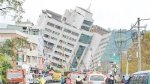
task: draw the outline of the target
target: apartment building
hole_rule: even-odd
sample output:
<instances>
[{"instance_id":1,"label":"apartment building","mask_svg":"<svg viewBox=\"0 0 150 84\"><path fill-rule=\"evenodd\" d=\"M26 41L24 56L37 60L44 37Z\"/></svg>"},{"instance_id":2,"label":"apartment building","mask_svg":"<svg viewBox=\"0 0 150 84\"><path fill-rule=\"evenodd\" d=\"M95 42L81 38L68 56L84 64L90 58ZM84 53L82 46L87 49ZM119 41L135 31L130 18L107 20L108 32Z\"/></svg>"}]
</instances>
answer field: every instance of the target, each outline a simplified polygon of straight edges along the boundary
<instances>
[{"instance_id":1,"label":"apartment building","mask_svg":"<svg viewBox=\"0 0 150 84\"><path fill-rule=\"evenodd\" d=\"M26 34L23 33L16 30L9 30L5 28L3 30L1 27L0 32L0 42L5 42L6 39L12 39L17 38L20 39L18 38L25 39L27 37ZM17 58L17 62L18 66L21 66L26 60L26 49L22 49L22 50L18 47L16 56ZM16 66L13 67L16 68Z\"/></svg>"},{"instance_id":2,"label":"apartment building","mask_svg":"<svg viewBox=\"0 0 150 84\"><path fill-rule=\"evenodd\" d=\"M44 66L42 62L43 56L43 43L42 45L40 41L42 40L42 42L43 42L40 30L39 28L35 28L33 23L29 20L25 21L27 22L23 22L19 21L15 23L17 24L13 25L9 24L6 26L6 30L11 30L9 31L14 30L14 31L17 30L15 31L20 32L26 35L27 40L29 44L30 48L26 50L26 59L25 57L26 61L26 64L29 66L30 70L36 72L34 73L38 73L39 71L41 72L44 68Z\"/></svg>"},{"instance_id":3,"label":"apartment building","mask_svg":"<svg viewBox=\"0 0 150 84\"><path fill-rule=\"evenodd\" d=\"M44 55L46 60L47 58L46 64L49 63L50 63L51 67L55 68L59 70L64 69L69 70L70 68L74 68L79 69L84 65L85 60L87 57L87 53L89 52L90 48L90 46L93 46L93 49L97 50L97 52L102 52L105 46L104 44L103 47L97 47L99 45L103 42L103 38L105 38L104 28L103 30L98 29L98 27L93 26L94 19L93 21L92 17L93 15L90 10L90 7L86 9L84 9L80 7L75 7L75 9L73 10L66 10L64 14L65 15L61 15L56 13L49 10L42 10L42 14L40 15L36 24L35 27L40 29L42 33L44 44ZM100 58L101 53L100 55L95 57L96 61L94 62L97 62ZM91 54L95 55L95 51ZM95 29L95 32L92 32L93 29ZM97 33L99 32L102 32L102 34ZM97 42L96 44L93 42ZM98 50L97 48L98 48L100 49ZM85 68L84 66L83 70Z\"/></svg>"},{"instance_id":4,"label":"apartment building","mask_svg":"<svg viewBox=\"0 0 150 84\"><path fill-rule=\"evenodd\" d=\"M78 42L81 32L82 31L75 29L77 28L72 27L67 24L63 23L63 21L61 21L61 15L60 15L48 10L42 11L42 16L41 14L37 23L37 26L42 26L40 27L44 29L43 35L44 47L44 52L45 56L48 56L49 60L48 62L52 64L50 65L54 67L53 68L61 69L62 68L69 69L69 67L71 64L70 59L72 58L73 54ZM43 21L43 22L41 21L42 19ZM67 65L69 66L64 66ZM63 68L62 66L63 64Z\"/></svg>"}]
</instances>

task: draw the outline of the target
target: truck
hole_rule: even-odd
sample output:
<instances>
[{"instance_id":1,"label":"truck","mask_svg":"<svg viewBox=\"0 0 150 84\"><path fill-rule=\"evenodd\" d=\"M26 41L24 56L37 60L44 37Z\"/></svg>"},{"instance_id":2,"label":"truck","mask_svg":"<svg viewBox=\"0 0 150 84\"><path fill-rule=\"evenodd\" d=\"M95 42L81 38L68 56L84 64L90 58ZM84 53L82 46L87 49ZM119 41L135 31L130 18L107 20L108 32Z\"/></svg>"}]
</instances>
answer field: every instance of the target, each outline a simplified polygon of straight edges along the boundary
<instances>
[{"instance_id":1,"label":"truck","mask_svg":"<svg viewBox=\"0 0 150 84\"><path fill-rule=\"evenodd\" d=\"M26 71L23 69L9 69L11 70L7 70L6 73L6 82L9 84L9 83L20 84L26 84L26 83L25 79L26 81L25 75Z\"/></svg>"}]
</instances>

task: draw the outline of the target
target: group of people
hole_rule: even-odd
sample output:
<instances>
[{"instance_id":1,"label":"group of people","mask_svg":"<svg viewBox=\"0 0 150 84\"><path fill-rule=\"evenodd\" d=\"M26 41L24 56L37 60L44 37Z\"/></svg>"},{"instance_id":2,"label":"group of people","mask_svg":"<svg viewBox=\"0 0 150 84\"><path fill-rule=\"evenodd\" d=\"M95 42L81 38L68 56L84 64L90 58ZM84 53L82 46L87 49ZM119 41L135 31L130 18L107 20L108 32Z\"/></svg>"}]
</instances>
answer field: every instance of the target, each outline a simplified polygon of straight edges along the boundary
<instances>
[{"instance_id":1,"label":"group of people","mask_svg":"<svg viewBox=\"0 0 150 84\"><path fill-rule=\"evenodd\" d=\"M107 84L115 84L117 80L116 79L114 76L110 75L110 77L107 77L105 81L106 83ZM124 75L120 81L121 81L121 84L126 84L126 81Z\"/></svg>"}]
</instances>

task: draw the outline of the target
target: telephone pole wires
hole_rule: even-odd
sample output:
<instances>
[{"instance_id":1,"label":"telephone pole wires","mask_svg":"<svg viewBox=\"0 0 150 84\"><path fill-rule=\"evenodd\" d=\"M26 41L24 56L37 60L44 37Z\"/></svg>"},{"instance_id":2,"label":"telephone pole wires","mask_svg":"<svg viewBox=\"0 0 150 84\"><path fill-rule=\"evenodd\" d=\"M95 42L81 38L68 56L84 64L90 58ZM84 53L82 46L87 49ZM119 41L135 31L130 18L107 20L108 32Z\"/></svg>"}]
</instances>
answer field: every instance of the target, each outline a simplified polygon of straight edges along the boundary
<instances>
[{"instance_id":1,"label":"telephone pole wires","mask_svg":"<svg viewBox=\"0 0 150 84\"><path fill-rule=\"evenodd\" d=\"M118 49L120 56L120 75L122 78L123 73L122 75L122 65L123 67L122 62L122 54L123 46L123 42L127 42L127 40L123 40L122 38L122 34L126 32L123 32L120 28L119 32L115 32L119 34L119 38L118 36L119 39L116 41L114 42L117 42L119 44Z\"/></svg>"},{"instance_id":2,"label":"telephone pole wires","mask_svg":"<svg viewBox=\"0 0 150 84\"><path fill-rule=\"evenodd\" d=\"M138 23L138 71L141 71L141 44L140 46L141 43L140 38L141 40L140 36L141 38L140 33L140 18L137 19Z\"/></svg>"}]
</instances>

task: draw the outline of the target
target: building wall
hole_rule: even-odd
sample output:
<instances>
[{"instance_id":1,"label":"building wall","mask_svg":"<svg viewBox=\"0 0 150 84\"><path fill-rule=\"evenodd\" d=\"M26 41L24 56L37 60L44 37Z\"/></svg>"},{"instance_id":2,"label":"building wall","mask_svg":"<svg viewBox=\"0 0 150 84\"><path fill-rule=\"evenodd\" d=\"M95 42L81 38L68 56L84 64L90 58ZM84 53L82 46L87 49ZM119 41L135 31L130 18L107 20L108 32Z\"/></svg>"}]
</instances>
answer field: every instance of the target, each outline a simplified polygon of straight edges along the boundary
<instances>
[{"instance_id":1,"label":"building wall","mask_svg":"<svg viewBox=\"0 0 150 84\"><path fill-rule=\"evenodd\" d=\"M14 38L23 38L23 39L26 38L27 38L21 35L18 34L16 34L17 33L17 31L13 31L14 33L11 34L11 33L7 33L7 32L10 32L7 30L6 32L5 30L0 30L0 42L3 42L6 41L7 39L14 39ZM20 63L22 64L23 63L26 62L26 53L25 50L23 52L20 52L18 51L16 53L18 65L20 65ZM12 31L12 30L11 30ZM16 33L15 32L16 32Z\"/></svg>"},{"instance_id":2,"label":"building wall","mask_svg":"<svg viewBox=\"0 0 150 84\"><path fill-rule=\"evenodd\" d=\"M69 63L73 53L76 45L77 45L80 35L80 30L78 30L70 26L55 20L51 18L47 18L46 20L46 18L42 21L44 21L43 25L41 25L44 30L43 38L45 46L45 50L47 50L44 52L50 56L49 60L50 60L52 66L55 68L56 68L58 64L60 66L62 65L60 61L64 60L63 61L63 67L64 65L66 69L67 67L68 69L70 65ZM66 57L66 58L61 54L64 53ZM67 63L68 67L66 66L65 66L67 61ZM44 16L46 16L46 14L41 15ZM74 34L78 34L79 35L74 35ZM62 46L64 47L62 50ZM62 41L62 43L59 42ZM39 17L42 18L44 17ZM59 26L60 28L57 27Z\"/></svg>"}]
</instances>

